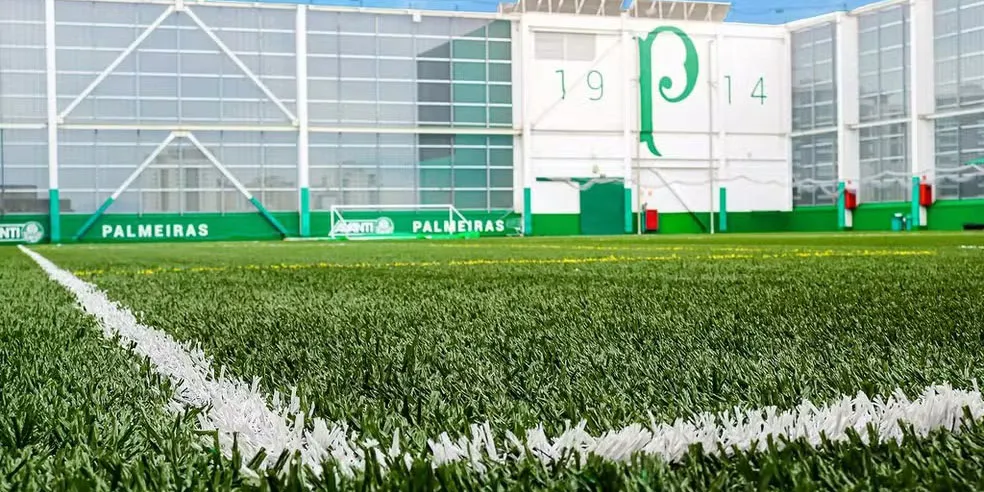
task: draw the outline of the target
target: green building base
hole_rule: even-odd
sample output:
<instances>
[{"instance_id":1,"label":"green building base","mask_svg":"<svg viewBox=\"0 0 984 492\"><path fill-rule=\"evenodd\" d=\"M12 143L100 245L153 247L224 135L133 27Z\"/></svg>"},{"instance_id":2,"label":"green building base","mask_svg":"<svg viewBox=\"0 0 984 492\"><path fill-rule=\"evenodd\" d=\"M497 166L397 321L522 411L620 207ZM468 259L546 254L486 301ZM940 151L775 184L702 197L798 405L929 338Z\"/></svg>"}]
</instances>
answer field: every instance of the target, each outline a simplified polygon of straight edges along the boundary
<instances>
[{"instance_id":1,"label":"green building base","mask_svg":"<svg viewBox=\"0 0 984 492\"><path fill-rule=\"evenodd\" d=\"M207 213L178 215L174 214L106 214L98 218L78 242L89 243L182 241L280 240L284 237L262 214L252 212L229 214ZM384 215L392 220L394 235L441 236L450 233L477 233L479 237L519 235L524 221L520 214L508 211L480 212L463 212L467 220L455 222L450 231L446 212L418 211L399 211L382 213L346 214L348 220L370 220ZM727 229L729 233L806 232L834 232L838 230L838 214L836 206L799 207L789 212L728 212ZM943 201L935 203L928 211L928 230L943 231L961 231L966 223L984 223L984 200ZM911 202L861 204L854 212L852 231L890 231L892 218L898 213L907 214L911 212ZM535 236L581 236L582 219L579 214L535 214L529 218ZM659 215L659 234L706 234L711 217L708 213L669 213ZM46 214L16 214L0 218L0 243L24 243L15 226L36 223L44 229L43 242L50 241L51 222ZM271 216L286 230L290 238L299 237L301 226L297 212L270 212ZM311 212L310 237L326 237L330 235L331 217L330 212ZM91 218L91 214L63 214L60 218L61 230L77 231ZM633 214L633 233L637 232L638 216ZM62 235L62 243L76 242L74 238Z\"/></svg>"}]
</instances>

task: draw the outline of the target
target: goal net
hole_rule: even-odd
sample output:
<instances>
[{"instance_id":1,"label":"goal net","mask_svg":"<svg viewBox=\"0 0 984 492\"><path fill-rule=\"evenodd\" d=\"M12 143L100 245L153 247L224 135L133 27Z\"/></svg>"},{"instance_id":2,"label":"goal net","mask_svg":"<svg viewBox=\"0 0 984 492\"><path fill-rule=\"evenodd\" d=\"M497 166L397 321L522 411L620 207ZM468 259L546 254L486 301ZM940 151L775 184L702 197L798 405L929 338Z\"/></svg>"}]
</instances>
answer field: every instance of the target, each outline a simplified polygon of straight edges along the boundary
<instances>
[{"instance_id":1,"label":"goal net","mask_svg":"<svg viewBox=\"0 0 984 492\"><path fill-rule=\"evenodd\" d=\"M334 205L330 208L331 218L331 228L329 238L334 239L361 240L386 239L416 239L480 237L482 226L477 227L452 205L416 205L410 206L396 205L392 206L378 205Z\"/></svg>"}]
</instances>

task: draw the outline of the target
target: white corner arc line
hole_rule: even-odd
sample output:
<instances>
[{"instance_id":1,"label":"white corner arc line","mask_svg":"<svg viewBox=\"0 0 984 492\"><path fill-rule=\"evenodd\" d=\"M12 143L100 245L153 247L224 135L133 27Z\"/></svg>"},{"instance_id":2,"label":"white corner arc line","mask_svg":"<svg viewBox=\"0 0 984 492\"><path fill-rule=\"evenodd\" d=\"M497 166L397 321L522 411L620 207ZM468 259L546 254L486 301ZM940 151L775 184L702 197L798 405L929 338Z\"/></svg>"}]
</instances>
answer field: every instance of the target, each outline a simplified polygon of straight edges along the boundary
<instances>
[{"instance_id":1,"label":"white corner arc line","mask_svg":"<svg viewBox=\"0 0 984 492\"><path fill-rule=\"evenodd\" d=\"M174 401L182 406L208 408L199 415L199 425L202 429L218 431L220 445L227 456L231 453L234 437L238 435L238 443L244 456L253 456L262 448L267 451L267 464L273 464L282 452L300 450L307 464L315 465L328 456L350 468L361 467L363 462L361 450L350 446L344 429L336 426L330 432L324 422L314 428L314 436L304 428L304 416L299 407L299 399L293 394L283 406L279 394L274 393L271 406L259 390L257 378L250 384L224 375L224 371L215 371L210 359L200 348L180 343L165 333L140 323L128 309L112 301L97 287L81 280L30 249L20 245L20 249L37 263L51 278L74 295L83 311L95 318L107 339L119 335L123 346L134 343L134 351L141 356L147 357L156 371L177 383Z\"/></svg>"},{"instance_id":2,"label":"white corner arc line","mask_svg":"<svg viewBox=\"0 0 984 492\"><path fill-rule=\"evenodd\" d=\"M433 466L465 461L481 473L488 464L529 456L548 464L569 455L572 451L582 458L592 455L622 463L641 453L674 462L682 458L693 444L700 444L708 455L762 447L768 436L776 439L775 445L781 448L785 442L803 439L816 448L826 439L835 442L848 441L848 431L854 429L866 442L870 439L869 426L875 428L880 442L901 439L904 424L910 426L919 437L935 430L959 431L966 409L975 421L984 417L984 400L975 382L973 390L955 389L946 384L927 387L916 399L910 399L899 389L886 398L870 398L862 392L819 407L807 400L786 411L774 407L699 414L669 423L634 424L596 436L587 433L583 422L550 439L541 425L527 430L524 439L506 431L499 448L489 424L471 426L471 436L450 437L446 432L427 442ZM18 248L35 261L55 281L74 294L83 310L97 319L105 337L119 335L124 345L134 344L136 353L149 358L154 369L177 383L176 402L187 406L212 407L198 417L201 428L217 430L224 452L230 453L234 435L238 435L243 455L250 456L262 447L268 451L267 464L275 461L282 451L300 451L304 462L316 471L325 460L335 461L346 474L363 469L366 463L363 448L373 450L379 463L412 463L410 455L399 450L399 432L386 452L373 440L355 444L357 435L317 417L307 421L294 394L285 406L276 392L269 401L259 390L257 378L250 384L215 372L210 360L201 349L179 343L165 333L140 323L128 309L110 300L103 292L21 244Z\"/></svg>"}]
</instances>

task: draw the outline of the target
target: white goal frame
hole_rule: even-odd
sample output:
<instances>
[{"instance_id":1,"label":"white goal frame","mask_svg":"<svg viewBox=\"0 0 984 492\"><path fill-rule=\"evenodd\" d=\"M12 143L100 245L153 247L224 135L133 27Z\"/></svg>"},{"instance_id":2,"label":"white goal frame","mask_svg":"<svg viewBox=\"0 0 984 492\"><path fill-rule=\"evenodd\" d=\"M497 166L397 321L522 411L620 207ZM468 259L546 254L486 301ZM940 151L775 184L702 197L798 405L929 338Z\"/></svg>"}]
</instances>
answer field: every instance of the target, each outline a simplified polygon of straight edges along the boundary
<instances>
[{"instance_id":1,"label":"white goal frame","mask_svg":"<svg viewBox=\"0 0 984 492\"><path fill-rule=\"evenodd\" d=\"M331 205L330 210L330 231L329 236L332 240L342 236L348 239L364 239L371 238L382 239L387 237L375 233L337 234L336 230L350 220L362 221L367 219L347 219L342 215L344 211L359 212L409 211L408 212L428 210L448 210L448 221L455 222L459 220L466 221L467 219L460 211L450 204L430 204L428 205Z\"/></svg>"}]
</instances>

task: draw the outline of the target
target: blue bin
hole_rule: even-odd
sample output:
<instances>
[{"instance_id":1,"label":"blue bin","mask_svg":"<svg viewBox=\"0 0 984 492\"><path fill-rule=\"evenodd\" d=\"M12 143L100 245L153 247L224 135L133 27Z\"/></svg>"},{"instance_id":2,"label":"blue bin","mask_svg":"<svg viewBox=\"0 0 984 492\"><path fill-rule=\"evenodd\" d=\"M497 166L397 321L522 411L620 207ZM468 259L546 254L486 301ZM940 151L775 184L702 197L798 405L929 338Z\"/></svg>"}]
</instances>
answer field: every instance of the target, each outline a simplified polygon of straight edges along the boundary
<instances>
[{"instance_id":1,"label":"blue bin","mask_svg":"<svg viewBox=\"0 0 984 492\"><path fill-rule=\"evenodd\" d=\"M905 224L906 220L902 213L897 213L892 217L891 226L891 230L894 232L899 232L905 230Z\"/></svg>"}]
</instances>

